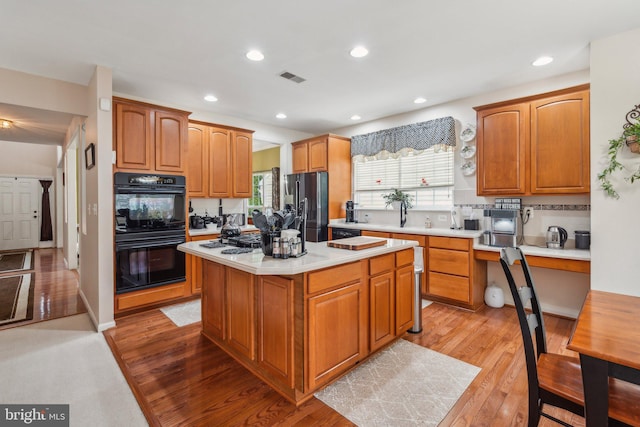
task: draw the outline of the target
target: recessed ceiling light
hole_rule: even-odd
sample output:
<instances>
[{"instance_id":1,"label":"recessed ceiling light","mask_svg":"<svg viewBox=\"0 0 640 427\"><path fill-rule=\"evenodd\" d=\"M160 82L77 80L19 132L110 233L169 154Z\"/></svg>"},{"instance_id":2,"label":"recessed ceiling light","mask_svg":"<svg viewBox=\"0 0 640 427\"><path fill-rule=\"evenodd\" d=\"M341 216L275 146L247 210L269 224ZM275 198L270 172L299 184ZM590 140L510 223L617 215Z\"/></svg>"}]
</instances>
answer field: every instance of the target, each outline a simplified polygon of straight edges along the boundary
<instances>
[{"instance_id":1,"label":"recessed ceiling light","mask_svg":"<svg viewBox=\"0 0 640 427\"><path fill-rule=\"evenodd\" d=\"M369 53L367 49L365 47L361 46L356 46L350 51L350 55L353 57L357 58L361 58L365 56Z\"/></svg>"},{"instance_id":2,"label":"recessed ceiling light","mask_svg":"<svg viewBox=\"0 0 640 427\"><path fill-rule=\"evenodd\" d=\"M426 102L427 100L423 97L418 97L412 101L416 104L421 104Z\"/></svg>"},{"instance_id":3,"label":"recessed ceiling light","mask_svg":"<svg viewBox=\"0 0 640 427\"><path fill-rule=\"evenodd\" d=\"M205 100L209 102L214 102L218 101L217 97L216 97L213 95L209 94L204 97Z\"/></svg>"},{"instance_id":4,"label":"recessed ceiling light","mask_svg":"<svg viewBox=\"0 0 640 427\"><path fill-rule=\"evenodd\" d=\"M276 116L276 118L280 119L284 119L287 118L287 115L283 113L278 113Z\"/></svg>"},{"instance_id":5,"label":"recessed ceiling light","mask_svg":"<svg viewBox=\"0 0 640 427\"><path fill-rule=\"evenodd\" d=\"M261 61L265 58L264 57L263 53L257 50L252 50L248 52L247 51L246 57L251 60L254 61Z\"/></svg>"},{"instance_id":6,"label":"recessed ceiling light","mask_svg":"<svg viewBox=\"0 0 640 427\"><path fill-rule=\"evenodd\" d=\"M356 121L356 120L360 120L361 118L362 117L358 115L354 115L349 119Z\"/></svg>"},{"instance_id":7,"label":"recessed ceiling light","mask_svg":"<svg viewBox=\"0 0 640 427\"><path fill-rule=\"evenodd\" d=\"M10 120L4 119L0 119L0 127L3 129L8 129L12 127L13 122Z\"/></svg>"},{"instance_id":8,"label":"recessed ceiling light","mask_svg":"<svg viewBox=\"0 0 640 427\"><path fill-rule=\"evenodd\" d=\"M552 62L553 60L553 58L549 56L542 56L538 58L531 64L534 66L543 66L548 64Z\"/></svg>"}]
</instances>

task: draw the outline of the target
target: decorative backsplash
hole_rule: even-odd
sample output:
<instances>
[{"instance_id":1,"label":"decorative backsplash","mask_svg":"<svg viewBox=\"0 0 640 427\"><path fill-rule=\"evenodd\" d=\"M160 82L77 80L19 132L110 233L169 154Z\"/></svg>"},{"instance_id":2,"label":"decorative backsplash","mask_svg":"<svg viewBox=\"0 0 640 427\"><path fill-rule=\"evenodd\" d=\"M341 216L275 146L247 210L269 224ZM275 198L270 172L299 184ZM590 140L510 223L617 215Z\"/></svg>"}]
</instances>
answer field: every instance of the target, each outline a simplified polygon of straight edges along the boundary
<instances>
[{"instance_id":1,"label":"decorative backsplash","mask_svg":"<svg viewBox=\"0 0 640 427\"><path fill-rule=\"evenodd\" d=\"M526 204L522 203L522 208L531 207L536 211L545 211L543 210L552 211L590 211L590 204ZM492 209L496 208L495 204L456 204L455 208L470 207L473 209Z\"/></svg>"}]
</instances>

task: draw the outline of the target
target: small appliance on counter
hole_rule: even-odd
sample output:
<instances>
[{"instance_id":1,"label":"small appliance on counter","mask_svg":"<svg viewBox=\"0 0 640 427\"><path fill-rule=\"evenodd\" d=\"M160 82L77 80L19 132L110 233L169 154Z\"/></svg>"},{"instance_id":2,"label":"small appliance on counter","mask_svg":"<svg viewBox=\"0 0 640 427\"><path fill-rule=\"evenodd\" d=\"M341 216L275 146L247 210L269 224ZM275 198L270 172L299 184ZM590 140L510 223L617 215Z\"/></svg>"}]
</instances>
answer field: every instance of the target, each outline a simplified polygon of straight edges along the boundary
<instances>
[{"instance_id":1,"label":"small appliance on counter","mask_svg":"<svg viewBox=\"0 0 640 427\"><path fill-rule=\"evenodd\" d=\"M350 200L346 202L346 222L348 223L352 223L356 222L355 217L355 213L354 202Z\"/></svg>"},{"instance_id":2,"label":"small appliance on counter","mask_svg":"<svg viewBox=\"0 0 640 427\"><path fill-rule=\"evenodd\" d=\"M566 229L558 226L550 226L547 231L546 238L546 244L547 248L559 249L563 248L567 240L568 236Z\"/></svg>"},{"instance_id":3,"label":"small appliance on counter","mask_svg":"<svg viewBox=\"0 0 640 427\"><path fill-rule=\"evenodd\" d=\"M230 238L236 237L241 235L240 227L236 223L236 218L235 214L231 214L228 219L226 223L222 226L221 231L221 235L222 243L227 243Z\"/></svg>"},{"instance_id":4,"label":"small appliance on counter","mask_svg":"<svg viewBox=\"0 0 640 427\"><path fill-rule=\"evenodd\" d=\"M490 245L500 247L513 247L517 246L517 239L519 228L519 210L515 209L490 209L491 225L491 241Z\"/></svg>"},{"instance_id":5,"label":"small appliance on counter","mask_svg":"<svg viewBox=\"0 0 640 427\"><path fill-rule=\"evenodd\" d=\"M590 231L582 230L576 230L575 233L575 245L576 249L590 249Z\"/></svg>"},{"instance_id":6,"label":"small appliance on counter","mask_svg":"<svg viewBox=\"0 0 640 427\"><path fill-rule=\"evenodd\" d=\"M205 223L203 217L194 214L189 217L190 224L190 228L193 229L201 229L205 228Z\"/></svg>"}]
</instances>

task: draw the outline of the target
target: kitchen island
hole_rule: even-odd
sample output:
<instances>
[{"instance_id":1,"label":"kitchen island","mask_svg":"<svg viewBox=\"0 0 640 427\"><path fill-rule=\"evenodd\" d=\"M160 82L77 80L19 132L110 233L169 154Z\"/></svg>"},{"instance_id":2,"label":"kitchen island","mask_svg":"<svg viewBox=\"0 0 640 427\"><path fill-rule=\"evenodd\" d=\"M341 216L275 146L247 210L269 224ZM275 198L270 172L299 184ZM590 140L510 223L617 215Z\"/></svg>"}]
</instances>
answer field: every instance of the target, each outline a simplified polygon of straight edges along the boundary
<instances>
[{"instance_id":1,"label":"kitchen island","mask_svg":"<svg viewBox=\"0 0 640 427\"><path fill-rule=\"evenodd\" d=\"M260 249L244 254L222 254L222 248L211 249L200 246L201 242L194 241L179 245L178 250L203 258L202 333L240 363L292 402L299 405L312 397L314 392L341 376L357 364L399 337L413 325L414 272L413 267L415 241L383 238L385 244L374 248L355 250L329 248L326 243L306 243L307 254L299 258L279 259L264 256Z\"/></svg>"}]
</instances>

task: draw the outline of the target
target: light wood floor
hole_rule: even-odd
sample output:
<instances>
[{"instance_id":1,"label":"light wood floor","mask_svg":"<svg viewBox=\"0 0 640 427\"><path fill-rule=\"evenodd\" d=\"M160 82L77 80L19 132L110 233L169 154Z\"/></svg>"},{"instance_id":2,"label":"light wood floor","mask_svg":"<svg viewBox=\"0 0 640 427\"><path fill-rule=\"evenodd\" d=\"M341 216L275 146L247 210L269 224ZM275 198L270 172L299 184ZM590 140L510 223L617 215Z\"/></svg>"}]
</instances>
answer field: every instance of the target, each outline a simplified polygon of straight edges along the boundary
<instances>
[{"instance_id":1,"label":"light wood floor","mask_svg":"<svg viewBox=\"0 0 640 427\"><path fill-rule=\"evenodd\" d=\"M34 312L33 319L2 326L0 330L73 315L87 312L78 292L78 285L79 281L77 271L65 268L64 258L61 249L54 248L34 249L34 269L35 273L34 294Z\"/></svg>"},{"instance_id":2,"label":"light wood floor","mask_svg":"<svg viewBox=\"0 0 640 427\"><path fill-rule=\"evenodd\" d=\"M229 426L240 425L263 426L279 425L314 426L340 426L353 424L315 398L298 408L286 401L210 342L200 335L200 323L178 328L157 309L118 319L117 326L104 333L151 426ZM500 309L484 308L475 313L435 303L423 309L424 331L419 334L405 334L405 339L480 367L481 371L440 426L525 426L527 421L527 385L522 342L514 308L507 307ZM565 348L572 327L573 321L545 316L549 351L573 354ZM584 426L583 418L552 408L549 412L576 426ZM543 419L540 426L556 426L553 422Z\"/></svg>"}]
</instances>

